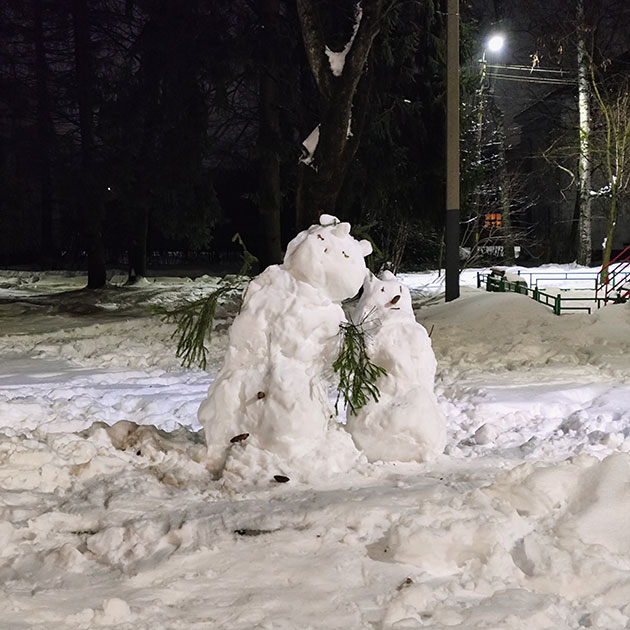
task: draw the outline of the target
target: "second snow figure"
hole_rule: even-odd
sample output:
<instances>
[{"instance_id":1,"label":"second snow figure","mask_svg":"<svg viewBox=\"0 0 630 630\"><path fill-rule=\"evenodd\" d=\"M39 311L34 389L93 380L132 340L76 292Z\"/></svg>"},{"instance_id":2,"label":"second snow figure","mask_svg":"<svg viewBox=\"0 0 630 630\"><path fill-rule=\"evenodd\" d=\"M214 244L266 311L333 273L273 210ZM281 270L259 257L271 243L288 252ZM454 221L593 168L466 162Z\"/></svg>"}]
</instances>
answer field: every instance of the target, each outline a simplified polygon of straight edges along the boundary
<instances>
[{"instance_id":1,"label":"second snow figure","mask_svg":"<svg viewBox=\"0 0 630 630\"><path fill-rule=\"evenodd\" d=\"M388 372L376 384L381 394L378 401L371 400L354 415L349 413L347 427L357 445L371 461L432 461L443 452L446 440L445 418L438 406L434 390L436 363L429 336L423 326L416 322L408 289L402 285L392 273L385 271L379 279L373 276L367 277L363 287L364 291L352 318L355 323L363 321L367 337L367 349L371 361Z\"/></svg>"}]
</instances>

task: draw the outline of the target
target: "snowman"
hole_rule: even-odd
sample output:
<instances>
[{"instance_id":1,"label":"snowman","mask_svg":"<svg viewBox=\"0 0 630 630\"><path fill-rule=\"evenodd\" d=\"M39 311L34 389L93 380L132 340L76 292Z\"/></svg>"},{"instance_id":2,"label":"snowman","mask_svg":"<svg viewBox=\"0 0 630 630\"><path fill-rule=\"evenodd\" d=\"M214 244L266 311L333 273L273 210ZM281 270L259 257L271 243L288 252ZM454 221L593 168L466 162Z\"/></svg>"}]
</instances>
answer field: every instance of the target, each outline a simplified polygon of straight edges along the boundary
<instances>
[{"instance_id":1,"label":"snowman","mask_svg":"<svg viewBox=\"0 0 630 630\"><path fill-rule=\"evenodd\" d=\"M361 287L367 272L364 259L372 251L369 241L358 241L350 235L350 226L329 215L321 215L319 223L300 233L289 243L283 264L271 266L251 281L244 295L242 307L229 332L229 346L222 366L198 412L198 417L205 430L210 470L222 472L229 454L235 445L269 453L278 461L291 463L302 460L324 445L329 421L333 416L328 394L329 386L326 375L338 351L340 323L346 320L340 302L355 295Z\"/></svg>"},{"instance_id":2,"label":"snowman","mask_svg":"<svg viewBox=\"0 0 630 630\"><path fill-rule=\"evenodd\" d=\"M423 326L416 322L408 289L388 270L378 278L370 274L364 282L363 292L352 318L355 323L362 322L367 336L367 349L371 361L388 372L376 382L380 394L379 401L371 400L354 415L350 414L347 421L347 429L351 434L355 443L366 455L369 460L432 461L444 451L446 437L445 418L438 406L434 390L436 363L429 336Z\"/></svg>"}]
</instances>

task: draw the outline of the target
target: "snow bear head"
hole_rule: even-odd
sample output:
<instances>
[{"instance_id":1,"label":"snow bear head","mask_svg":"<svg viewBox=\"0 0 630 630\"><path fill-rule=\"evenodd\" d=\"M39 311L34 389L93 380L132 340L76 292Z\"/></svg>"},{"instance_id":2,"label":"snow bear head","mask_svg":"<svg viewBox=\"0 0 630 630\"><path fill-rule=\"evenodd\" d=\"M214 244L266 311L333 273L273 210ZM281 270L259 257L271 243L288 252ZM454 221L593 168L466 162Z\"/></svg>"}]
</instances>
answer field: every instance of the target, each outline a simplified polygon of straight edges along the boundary
<instances>
[{"instance_id":1,"label":"snow bear head","mask_svg":"<svg viewBox=\"0 0 630 630\"><path fill-rule=\"evenodd\" d=\"M366 240L359 241L350 235L350 223L341 222L335 217L325 214L320 217L319 224L299 233L288 245L283 268L297 279L309 284L325 293L333 301L340 301L353 296L358 292L367 273L364 257L372 253L372 245Z\"/></svg>"},{"instance_id":2,"label":"snow bear head","mask_svg":"<svg viewBox=\"0 0 630 630\"><path fill-rule=\"evenodd\" d=\"M383 321L393 318L399 319L412 317L415 321L409 289L398 281L395 275L388 271L383 271L378 278L370 273L366 278L363 284L363 293L358 303L353 316L353 321L358 322L365 318Z\"/></svg>"}]
</instances>

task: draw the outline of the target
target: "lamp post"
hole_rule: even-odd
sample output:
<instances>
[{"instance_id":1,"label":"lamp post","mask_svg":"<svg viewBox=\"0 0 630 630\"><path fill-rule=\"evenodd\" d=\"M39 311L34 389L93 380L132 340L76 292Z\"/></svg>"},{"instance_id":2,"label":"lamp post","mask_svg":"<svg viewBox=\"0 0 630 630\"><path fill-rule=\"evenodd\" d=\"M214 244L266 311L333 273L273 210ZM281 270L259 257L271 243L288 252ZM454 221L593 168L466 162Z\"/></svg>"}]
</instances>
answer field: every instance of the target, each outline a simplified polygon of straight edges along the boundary
<instances>
[{"instance_id":1,"label":"lamp post","mask_svg":"<svg viewBox=\"0 0 630 630\"><path fill-rule=\"evenodd\" d=\"M447 85L446 144L446 206L445 229L446 258L445 271L446 278L445 291L445 301L449 302L459 297L460 293L459 284L459 237L460 195L460 168L459 71L459 0L448 0L447 31L447 50L446 81Z\"/></svg>"},{"instance_id":2,"label":"lamp post","mask_svg":"<svg viewBox=\"0 0 630 630\"><path fill-rule=\"evenodd\" d=\"M483 132L484 108L484 92L487 69L487 65L486 52L497 53L502 49L505 42L504 36L499 33L495 33L488 38L485 43L480 61L481 65L481 70L478 97L477 126L477 164L480 165L482 160ZM475 232L475 240L478 241L482 222L481 201L481 196L479 186L476 193L476 207Z\"/></svg>"},{"instance_id":3,"label":"lamp post","mask_svg":"<svg viewBox=\"0 0 630 630\"><path fill-rule=\"evenodd\" d=\"M459 297L460 293L459 280L459 245L460 235L459 231L460 213L460 100L459 77L459 0L448 0L447 27L447 48L446 81L447 88L446 111L446 204L445 231L446 259L445 270L446 274L445 300L449 302ZM495 53L503 47L504 39L502 35L496 33L487 42L483 55L483 66L480 96L482 96L486 65L485 58L486 48Z\"/></svg>"},{"instance_id":4,"label":"lamp post","mask_svg":"<svg viewBox=\"0 0 630 630\"><path fill-rule=\"evenodd\" d=\"M484 82L487 70L487 63L486 56L487 52L493 53L497 53L501 51L505 43L505 38L503 34L499 33L496 33L488 37L482 52L481 65L481 81L480 85L481 93L483 92Z\"/></svg>"}]
</instances>

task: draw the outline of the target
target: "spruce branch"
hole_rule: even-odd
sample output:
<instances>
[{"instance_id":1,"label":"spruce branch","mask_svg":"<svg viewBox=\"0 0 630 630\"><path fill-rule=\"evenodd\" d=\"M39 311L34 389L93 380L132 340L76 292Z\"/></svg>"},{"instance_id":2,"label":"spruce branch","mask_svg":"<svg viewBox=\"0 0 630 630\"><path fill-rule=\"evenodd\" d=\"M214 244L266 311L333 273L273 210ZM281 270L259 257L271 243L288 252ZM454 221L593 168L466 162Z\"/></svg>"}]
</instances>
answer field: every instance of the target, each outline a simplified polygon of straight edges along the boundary
<instances>
[{"instance_id":1,"label":"spruce branch","mask_svg":"<svg viewBox=\"0 0 630 630\"><path fill-rule=\"evenodd\" d=\"M239 233L236 233L231 240L241 245L243 264L236 277L236 282L222 286L217 289L207 296L195 301L186 303L171 310L160 307L152 309L162 316L162 321L174 322L178 325L170 338L179 337L176 354L177 358L181 358L183 367L189 368L195 365L205 370L207 366L207 350L205 346L205 340L210 341L214 324L217 307L221 298L230 292L239 288L239 280L243 279L253 267L259 264L258 258L249 251Z\"/></svg>"},{"instance_id":2,"label":"spruce branch","mask_svg":"<svg viewBox=\"0 0 630 630\"><path fill-rule=\"evenodd\" d=\"M378 403L380 392L376 384L380 377L386 375L387 371L371 362L367 353L365 324L371 313L371 311L357 323L345 322L340 324L340 333L343 337L340 352L332 366L339 379L337 399L335 403L335 409L337 414L339 400L342 394L352 414L356 415L358 410L367 404L371 398Z\"/></svg>"},{"instance_id":3,"label":"spruce branch","mask_svg":"<svg viewBox=\"0 0 630 630\"><path fill-rule=\"evenodd\" d=\"M199 300L189 302L172 310L168 310L161 308L156 309L162 316L162 321L175 322L177 326L170 338L179 337L176 356L182 360L182 366L189 368L196 365L203 369L207 367L207 350L204 343L206 339L210 340L217 307L221 297L233 290L235 286L225 286L217 289L209 295Z\"/></svg>"}]
</instances>

